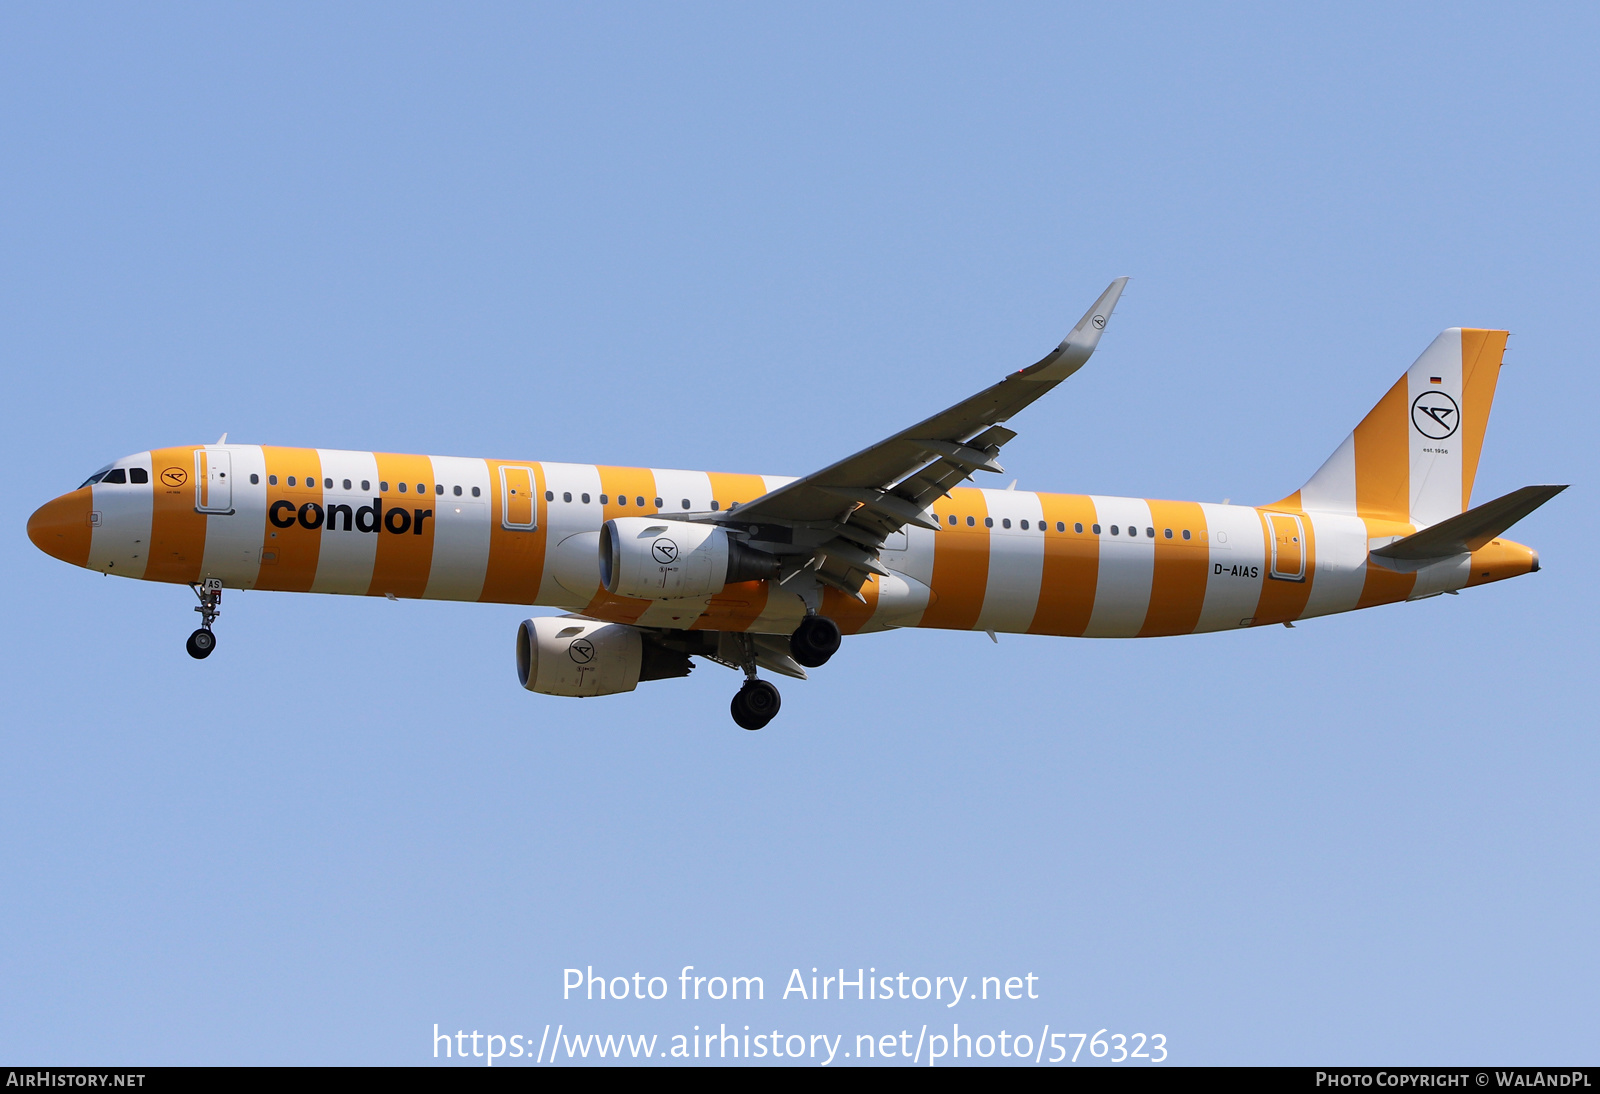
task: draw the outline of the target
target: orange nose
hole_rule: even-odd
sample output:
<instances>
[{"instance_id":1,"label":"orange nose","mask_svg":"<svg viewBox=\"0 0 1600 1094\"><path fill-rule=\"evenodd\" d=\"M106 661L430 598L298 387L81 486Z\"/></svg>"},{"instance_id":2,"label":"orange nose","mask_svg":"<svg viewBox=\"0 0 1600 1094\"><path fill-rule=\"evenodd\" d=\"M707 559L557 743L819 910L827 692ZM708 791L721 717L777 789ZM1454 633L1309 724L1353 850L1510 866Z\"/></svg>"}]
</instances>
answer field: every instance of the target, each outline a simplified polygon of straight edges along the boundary
<instances>
[{"instance_id":1,"label":"orange nose","mask_svg":"<svg viewBox=\"0 0 1600 1094\"><path fill-rule=\"evenodd\" d=\"M38 509L29 519L27 528L29 537L39 549L54 557L78 566L86 565L90 552L92 495L91 489L85 488L56 498Z\"/></svg>"}]
</instances>

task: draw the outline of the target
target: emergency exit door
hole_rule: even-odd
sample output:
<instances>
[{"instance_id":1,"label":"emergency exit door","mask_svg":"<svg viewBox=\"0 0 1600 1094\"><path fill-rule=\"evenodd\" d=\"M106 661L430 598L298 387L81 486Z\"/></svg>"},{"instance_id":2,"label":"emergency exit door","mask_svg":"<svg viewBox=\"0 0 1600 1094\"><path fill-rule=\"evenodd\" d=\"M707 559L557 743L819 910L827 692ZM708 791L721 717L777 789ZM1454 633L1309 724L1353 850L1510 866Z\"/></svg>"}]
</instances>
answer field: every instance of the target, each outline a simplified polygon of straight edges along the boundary
<instances>
[{"instance_id":1,"label":"emergency exit door","mask_svg":"<svg viewBox=\"0 0 1600 1094\"><path fill-rule=\"evenodd\" d=\"M233 513L231 498L231 454L228 450L206 449L197 449L195 453L196 510L206 513Z\"/></svg>"},{"instance_id":2,"label":"emergency exit door","mask_svg":"<svg viewBox=\"0 0 1600 1094\"><path fill-rule=\"evenodd\" d=\"M1266 514L1272 544L1270 577L1282 580L1304 581L1306 573L1306 554L1302 521L1299 517L1283 514Z\"/></svg>"},{"instance_id":3,"label":"emergency exit door","mask_svg":"<svg viewBox=\"0 0 1600 1094\"><path fill-rule=\"evenodd\" d=\"M534 494L534 477L531 467L502 466L499 470L501 482L502 524L507 530L533 530L536 525L536 510Z\"/></svg>"}]
</instances>

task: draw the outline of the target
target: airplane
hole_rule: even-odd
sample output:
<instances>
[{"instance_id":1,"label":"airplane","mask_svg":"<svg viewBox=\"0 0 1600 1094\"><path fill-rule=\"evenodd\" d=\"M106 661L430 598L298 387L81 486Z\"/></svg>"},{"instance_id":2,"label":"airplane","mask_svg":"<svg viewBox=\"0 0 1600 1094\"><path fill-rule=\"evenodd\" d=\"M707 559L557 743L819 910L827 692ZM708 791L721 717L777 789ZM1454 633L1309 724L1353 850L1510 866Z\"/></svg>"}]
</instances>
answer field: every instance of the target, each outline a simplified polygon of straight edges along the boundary
<instances>
[{"instance_id":1,"label":"airplane","mask_svg":"<svg viewBox=\"0 0 1600 1094\"><path fill-rule=\"evenodd\" d=\"M744 672L730 714L747 731L765 727L780 710L780 692L758 670L801 679L836 654L845 636L912 627L1101 638L1155 637L1259 627L1447 593L1540 570L1538 552L1501 535L1566 486L1528 486L1473 508L1469 502L1508 332L1457 327L1442 332L1308 481L1281 501L1253 506L963 487L979 472L1001 474L1000 449L1017 434L1004 423L1077 372L1092 356L1128 279L1116 278L1053 351L981 392L824 469L795 477L228 444L188 445L143 451L116 461L31 515L27 534L47 555L105 574L192 586L202 621L186 644L195 659L211 655L223 591L252 589L475 601L558 608L568 614L525 619L516 631L516 678L526 690L563 697L632 692L639 683L689 675L694 656Z\"/></svg>"}]
</instances>

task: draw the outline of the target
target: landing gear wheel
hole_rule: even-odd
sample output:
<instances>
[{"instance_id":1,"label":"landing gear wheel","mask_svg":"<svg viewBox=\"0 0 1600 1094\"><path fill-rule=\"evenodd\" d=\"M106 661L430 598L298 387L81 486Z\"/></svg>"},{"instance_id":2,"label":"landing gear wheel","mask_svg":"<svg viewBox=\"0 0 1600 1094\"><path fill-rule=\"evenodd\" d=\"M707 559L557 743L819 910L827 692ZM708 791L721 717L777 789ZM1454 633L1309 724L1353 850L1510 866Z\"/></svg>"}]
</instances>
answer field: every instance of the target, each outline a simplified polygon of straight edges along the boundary
<instances>
[{"instance_id":1,"label":"landing gear wheel","mask_svg":"<svg viewBox=\"0 0 1600 1094\"><path fill-rule=\"evenodd\" d=\"M839 649L842 641L840 629L833 621L824 616L812 614L805 617L790 638L791 655L797 663L808 669L823 666Z\"/></svg>"},{"instance_id":2,"label":"landing gear wheel","mask_svg":"<svg viewBox=\"0 0 1600 1094\"><path fill-rule=\"evenodd\" d=\"M754 731L765 727L779 711L781 704L781 697L775 686L763 680L751 679L746 682L731 702L730 709L734 721L743 729Z\"/></svg>"},{"instance_id":3,"label":"landing gear wheel","mask_svg":"<svg viewBox=\"0 0 1600 1094\"><path fill-rule=\"evenodd\" d=\"M194 631L186 642L186 649L190 656L196 659L204 659L214 650L216 642L215 636L211 630L203 627Z\"/></svg>"}]
</instances>

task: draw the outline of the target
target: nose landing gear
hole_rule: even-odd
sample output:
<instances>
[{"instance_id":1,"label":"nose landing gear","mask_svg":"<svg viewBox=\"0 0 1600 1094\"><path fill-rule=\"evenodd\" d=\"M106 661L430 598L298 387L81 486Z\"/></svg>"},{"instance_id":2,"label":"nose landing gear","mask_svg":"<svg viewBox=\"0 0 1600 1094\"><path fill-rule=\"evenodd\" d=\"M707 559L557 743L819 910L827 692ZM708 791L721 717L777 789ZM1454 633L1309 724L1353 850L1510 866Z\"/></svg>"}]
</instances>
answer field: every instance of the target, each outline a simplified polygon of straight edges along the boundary
<instances>
[{"instance_id":1,"label":"nose landing gear","mask_svg":"<svg viewBox=\"0 0 1600 1094\"><path fill-rule=\"evenodd\" d=\"M209 578L202 583L191 585L201 603L193 609L202 615L202 625L189 636L185 647L190 656L196 659L204 659L215 649L216 641L212 628L213 621L220 615L220 602L222 594L222 584L219 579Z\"/></svg>"}]
</instances>

